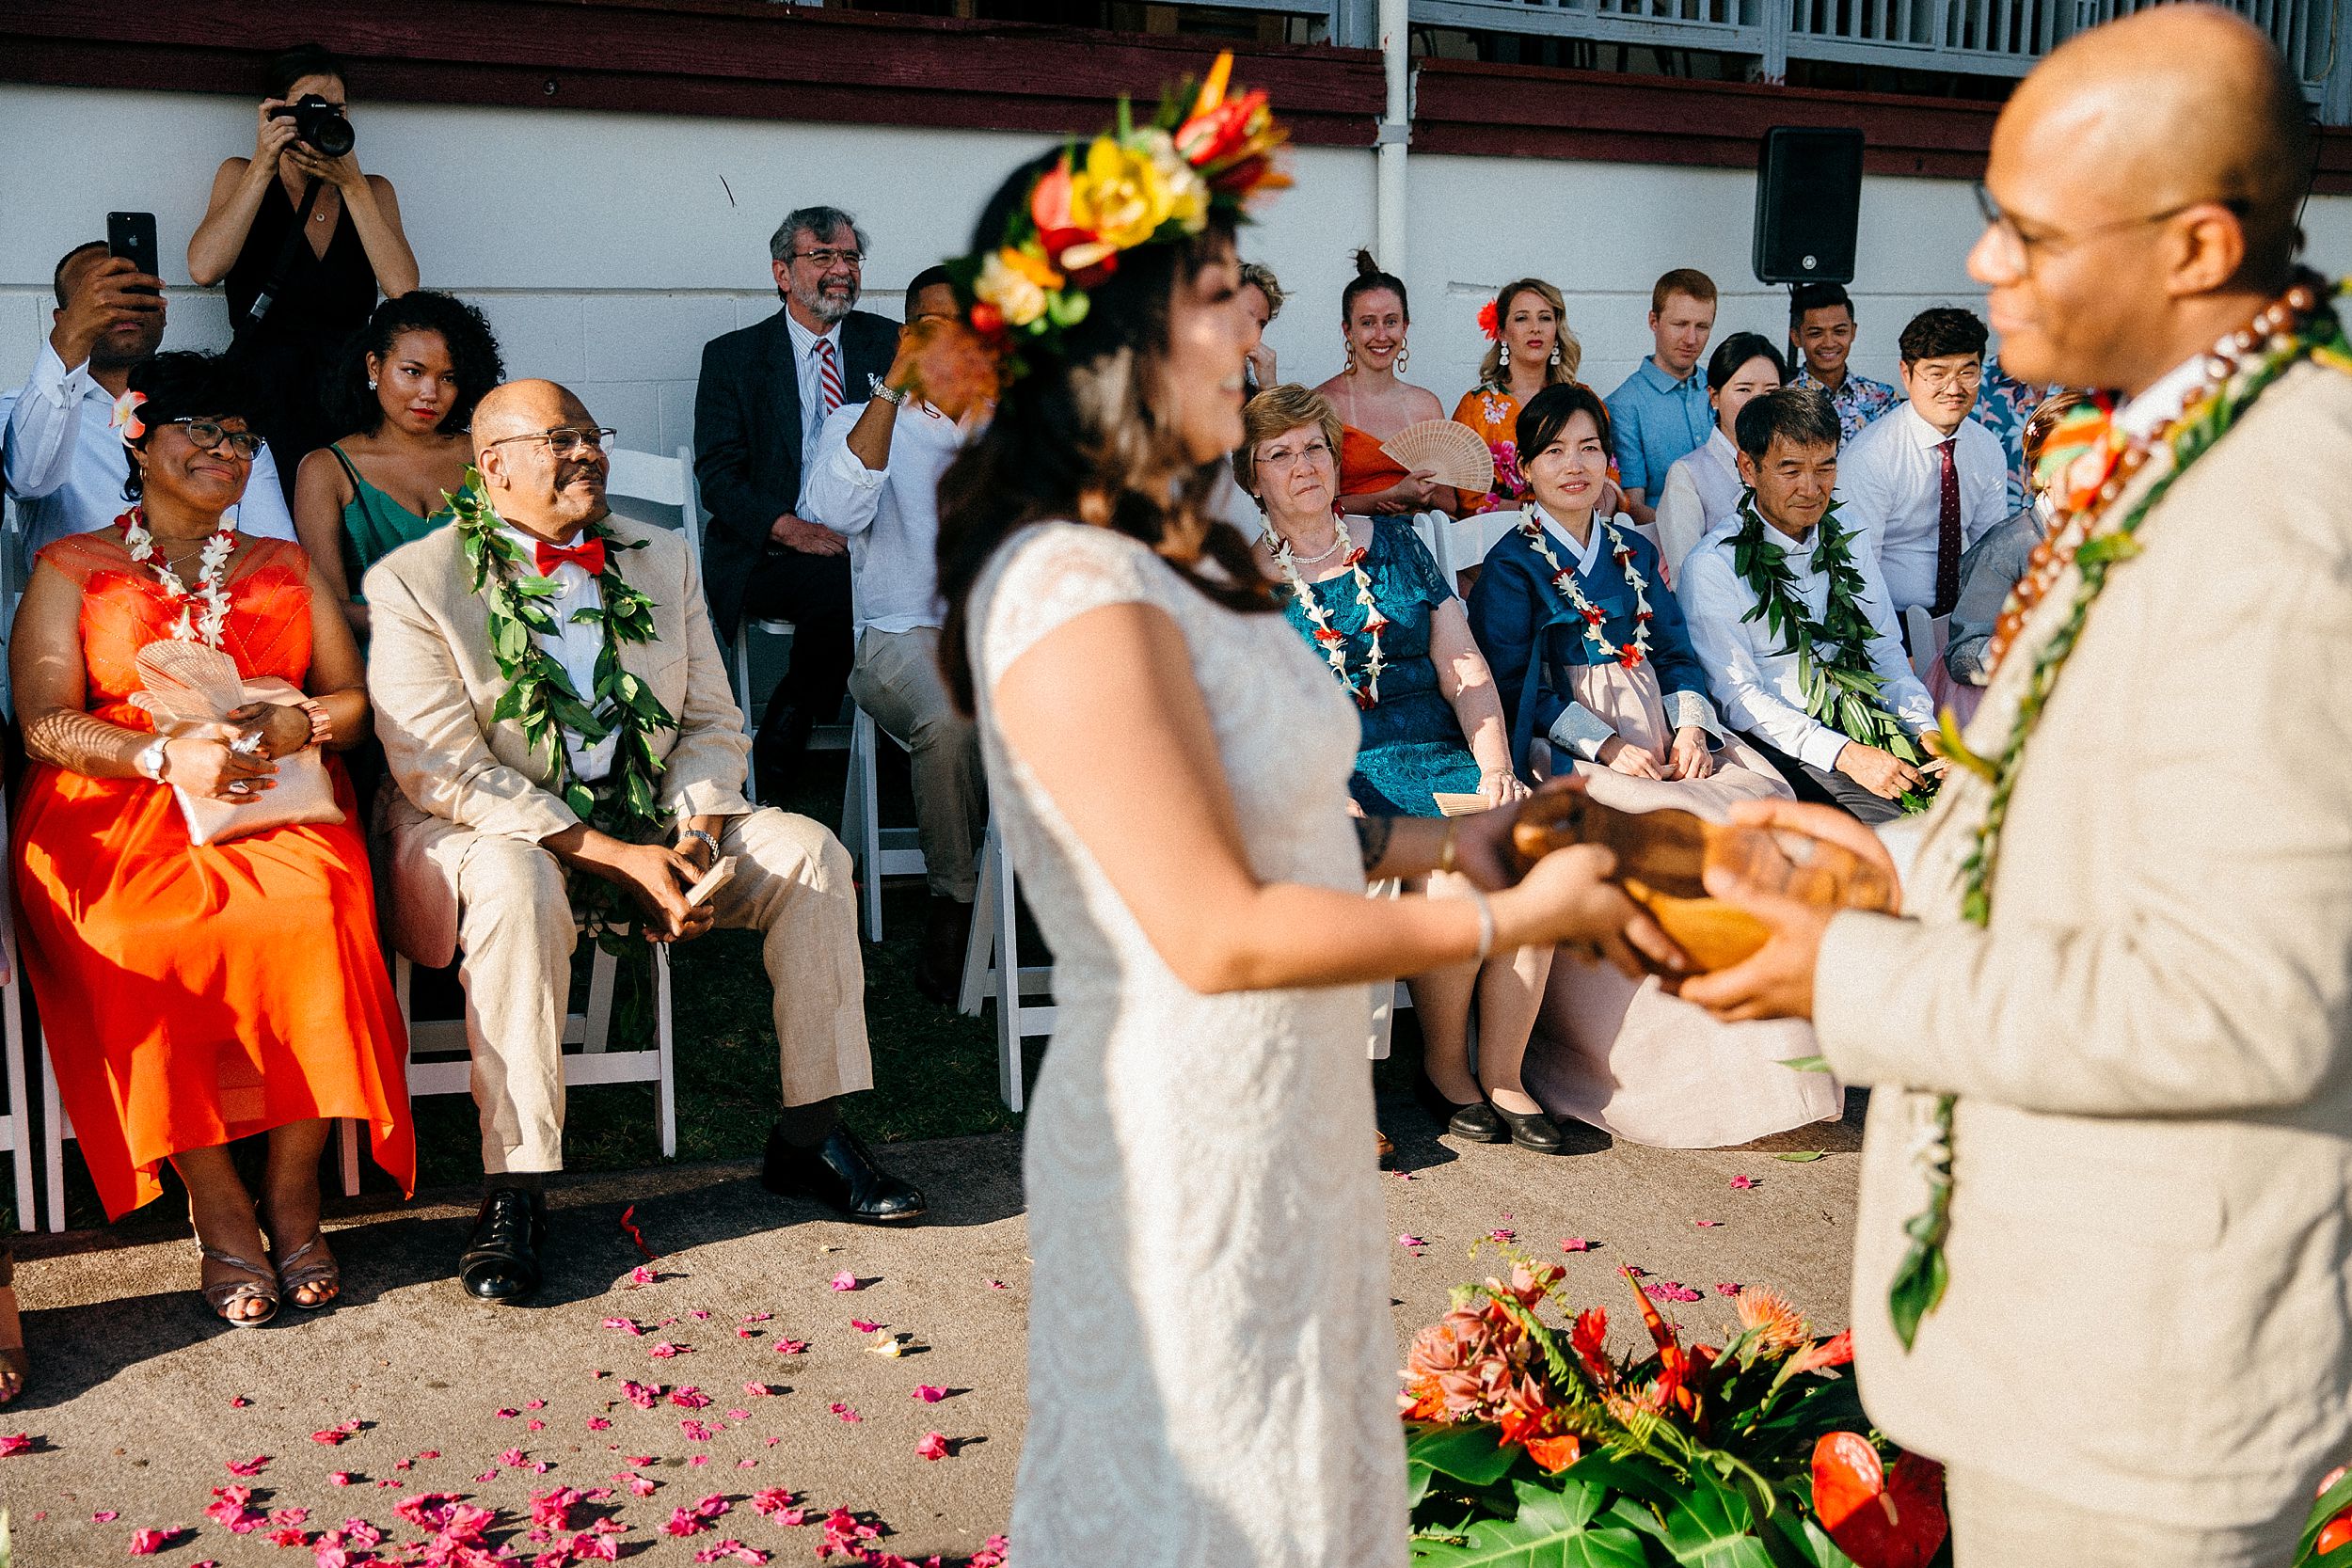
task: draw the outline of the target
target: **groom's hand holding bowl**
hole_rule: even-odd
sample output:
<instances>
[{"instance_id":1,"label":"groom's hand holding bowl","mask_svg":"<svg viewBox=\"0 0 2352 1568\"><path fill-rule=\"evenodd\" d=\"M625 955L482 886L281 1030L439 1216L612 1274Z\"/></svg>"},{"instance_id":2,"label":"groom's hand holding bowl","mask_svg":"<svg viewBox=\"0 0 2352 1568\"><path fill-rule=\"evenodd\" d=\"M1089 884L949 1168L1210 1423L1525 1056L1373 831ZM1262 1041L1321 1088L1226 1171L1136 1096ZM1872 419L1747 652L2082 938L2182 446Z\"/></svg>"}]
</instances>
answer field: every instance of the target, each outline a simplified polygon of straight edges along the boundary
<instances>
[{"instance_id":1,"label":"groom's hand holding bowl","mask_svg":"<svg viewBox=\"0 0 2352 1568\"><path fill-rule=\"evenodd\" d=\"M1756 918L1770 933L1763 946L1737 965L1680 980L1677 993L1727 1022L1813 1017L1815 970L1827 927L1842 911L1840 906L1803 901L1775 890L1787 874L1787 863L1767 834L1742 835L1743 854L1707 867L1702 876L1709 895ZM1892 858L1872 830L1843 811L1828 806L1782 800L1743 801L1731 808L1734 823L1796 832L1844 848L1883 874L1897 892L1893 910L1899 911L1899 882Z\"/></svg>"}]
</instances>

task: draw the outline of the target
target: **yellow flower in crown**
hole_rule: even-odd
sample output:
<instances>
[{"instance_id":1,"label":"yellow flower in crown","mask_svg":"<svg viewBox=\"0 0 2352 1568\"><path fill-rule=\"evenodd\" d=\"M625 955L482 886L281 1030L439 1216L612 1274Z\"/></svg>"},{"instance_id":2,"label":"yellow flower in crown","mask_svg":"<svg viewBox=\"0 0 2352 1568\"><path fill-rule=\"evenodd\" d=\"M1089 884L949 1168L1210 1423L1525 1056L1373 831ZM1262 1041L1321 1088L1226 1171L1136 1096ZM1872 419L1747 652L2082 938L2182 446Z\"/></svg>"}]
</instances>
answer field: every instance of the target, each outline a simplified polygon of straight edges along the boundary
<instances>
[{"instance_id":1,"label":"yellow flower in crown","mask_svg":"<svg viewBox=\"0 0 2352 1568\"><path fill-rule=\"evenodd\" d=\"M1195 226L1205 216L1207 193L1196 174L1176 153L1165 132L1147 132L1127 142L1109 135L1098 136L1089 148L1084 165L1073 172L1070 209L1075 225L1097 233L1102 242L1122 251L1149 243L1163 224L1188 212Z\"/></svg>"},{"instance_id":2,"label":"yellow flower in crown","mask_svg":"<svg viewBox=\"0 0 2352 1568\"><path fill-rule=\"evenodd\" d=\"M1064 278L1041 259L1021 248L1003 247L985 258L973 288L977 299L995 307L1006 325L1024 327L1044 316L1049 306L1049 292L1059 287Z\"/></svg>"}]
</instances>

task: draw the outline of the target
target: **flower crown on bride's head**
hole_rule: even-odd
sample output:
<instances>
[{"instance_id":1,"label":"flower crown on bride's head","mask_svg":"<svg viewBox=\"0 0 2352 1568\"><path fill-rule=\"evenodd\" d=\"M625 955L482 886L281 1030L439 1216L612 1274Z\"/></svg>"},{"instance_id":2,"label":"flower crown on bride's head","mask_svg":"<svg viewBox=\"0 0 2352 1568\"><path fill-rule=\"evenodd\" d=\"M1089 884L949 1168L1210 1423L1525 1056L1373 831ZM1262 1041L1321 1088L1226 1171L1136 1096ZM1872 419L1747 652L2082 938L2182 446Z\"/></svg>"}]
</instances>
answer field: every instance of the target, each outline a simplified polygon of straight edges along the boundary
<instances>
[{"instance_id":1,"label":"flower crown on bride's head","mask_svg":"<svg viewBox=\"0 0 2352 1568\"><path fill-rule=\"evenodd\" d=\"M1136 128L1128 101L1121 99L1117 125L1079 150L1074 144L1036 181L992 249L946 262L973 328L1009 358L1008 377L1022 373L1021 349L1057 352L1062 334L1086 320L1089 291L1115 274L1121 253L1199 235L1215 210L1239 214L1254 194L1292 183L1273 156L1289 134L1275 121L1264 91L1229 92L1232 55L1221 54L1186 108L1182 87L1165 97L1152 124Z\"/></svg>"}]
</instances>

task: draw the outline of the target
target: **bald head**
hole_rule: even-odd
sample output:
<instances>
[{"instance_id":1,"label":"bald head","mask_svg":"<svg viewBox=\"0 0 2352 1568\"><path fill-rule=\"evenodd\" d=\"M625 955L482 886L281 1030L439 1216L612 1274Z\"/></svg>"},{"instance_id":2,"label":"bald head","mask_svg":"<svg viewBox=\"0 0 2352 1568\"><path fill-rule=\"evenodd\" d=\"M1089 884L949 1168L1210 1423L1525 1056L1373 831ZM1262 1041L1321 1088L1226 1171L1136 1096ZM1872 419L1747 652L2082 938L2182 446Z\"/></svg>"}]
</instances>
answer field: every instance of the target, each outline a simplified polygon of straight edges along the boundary
<instances>
[{"instance_id":1,"label":"bald head","mask_svg":"<svg viewBox=\"0 0 2352 1568\"><path fill-rule=\"evenodd\" d=\"M2217 200L2236 210L2245 237L2244 286L2269 293L2284 287L2296 246L2296 218L2313 164L2307 103L2290 68L2268 36L2248 19L2210 4L2160 5L2078 35L2056 50L2024 81L2004 114L1995 139L2010 141L2014 155L2077 168L2102 187L2108 221Z\"/></svg>"},{"instance_id":2,"label":"bald head","mask_svg":"<svg viewBox=\"0 0 2352 1568\"><path fill-rule=\"evenodd\" d=\"M567 436L561 445L551 440L518 439L561 431L588 433L596 422L579 398L558 383L531 379L502 383L485 396L473 415L471 429L475 464L499 516L532 533L561 542L570 539L586 524L606 515L607 454L595 440Z\"/></svg>"}]
</instances>

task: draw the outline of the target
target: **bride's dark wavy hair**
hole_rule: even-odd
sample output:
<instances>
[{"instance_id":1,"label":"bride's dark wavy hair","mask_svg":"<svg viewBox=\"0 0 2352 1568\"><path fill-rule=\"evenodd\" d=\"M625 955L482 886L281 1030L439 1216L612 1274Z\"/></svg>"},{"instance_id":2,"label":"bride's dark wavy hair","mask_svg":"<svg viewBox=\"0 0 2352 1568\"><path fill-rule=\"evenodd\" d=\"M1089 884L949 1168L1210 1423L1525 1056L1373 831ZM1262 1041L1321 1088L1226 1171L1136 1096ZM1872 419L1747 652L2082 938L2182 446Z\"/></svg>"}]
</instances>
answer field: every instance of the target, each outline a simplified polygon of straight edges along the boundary
<instances>
[{"instance_id":1,"label":"bride's dark wavy hair","mask_svg":"<svg viewBox=\"0 0 2352 1568\"><path fill-rule=\"evenodd\" d=\"M1204 595L1235 610L1272 610L1275 603L1242 532L1206 511L1228 467L1223 458L1195 465L1164 417L1161 393L1174 290L1233 250L1231 220L1214 213L1204 232L1184 242L1146 245L1120 255L1115 276L1090 291L1086 320L1064 335L1061 354L1031 357L1029 371L1007 388L986 431L958 457L940 482L939 585L947 608L939 657L955 701L967 715L975 708L967 642L968 596L993 554L1010 533L1032 521L1065 519L1115 530L1147 544ZM974 252L993 250L1039 176L1063 155L1057 149L1018 168L988 202L973 233Z\"/></svg>"}]
</instances>

